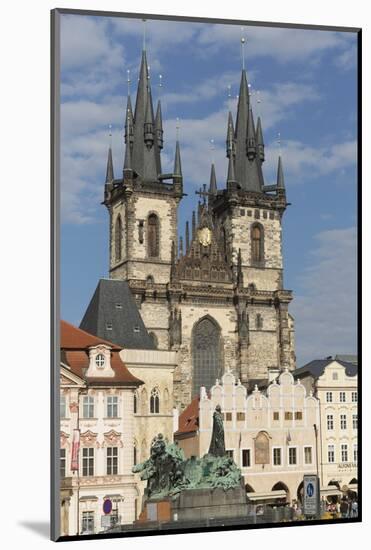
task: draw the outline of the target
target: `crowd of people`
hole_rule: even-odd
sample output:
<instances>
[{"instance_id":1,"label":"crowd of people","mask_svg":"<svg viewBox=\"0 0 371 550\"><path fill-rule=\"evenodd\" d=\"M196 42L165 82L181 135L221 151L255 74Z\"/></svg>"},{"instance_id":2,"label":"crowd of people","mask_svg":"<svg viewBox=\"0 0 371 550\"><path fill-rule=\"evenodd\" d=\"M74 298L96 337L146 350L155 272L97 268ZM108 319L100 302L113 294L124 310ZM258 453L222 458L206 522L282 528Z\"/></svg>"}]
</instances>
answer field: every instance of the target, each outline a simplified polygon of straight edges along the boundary
<instances>
[{"instance_id":1,"label":"crowd of people","mask_svg":"<svg viewBox=\"0 0 371 550\"><path fill-rule=\"evenodd\" d=\"M326 507L326 511L332 514L333 518L354 518L358 516L358 502L356 497L351 498L347 497L343 497L340 502L334 503L328 503Z\"/></svg>"}]
</instances>

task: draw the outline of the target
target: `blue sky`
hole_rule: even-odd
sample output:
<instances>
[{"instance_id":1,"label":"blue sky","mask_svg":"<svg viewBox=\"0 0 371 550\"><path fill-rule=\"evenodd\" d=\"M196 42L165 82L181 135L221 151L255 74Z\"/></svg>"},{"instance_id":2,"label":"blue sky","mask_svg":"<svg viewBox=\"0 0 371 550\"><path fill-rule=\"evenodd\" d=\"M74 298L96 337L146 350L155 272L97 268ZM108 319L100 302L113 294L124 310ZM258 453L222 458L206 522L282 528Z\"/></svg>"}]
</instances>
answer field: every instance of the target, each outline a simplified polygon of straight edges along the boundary
<instances>
[{"instance_id":1,"label":"blue sky","mask_svg":"<svg viewBox=\"0 0 371 550\"><path fill-rule=\"evenodd\" d=\"M352 33L244 26L243 34L246 38L245 62L252 93L255 117L261 114L266 150L264 172L266 185L275 182L278 151L277 134L281 134L281 148L289 206L284 216L283 229L285 287L295 292L290 311L295 317L298 366L309 360L338 353L356 352L356 71L356 35ZM108 214L102 204L108 142L108 125L112 124L112 141L115 176L120 177L123 161L123 127L127 88L127 69L131 71L131 96L135 97L143 37L143 22L133 19L63 15L62 19L61 88L61 312L64 319L78 325L100 277L108 275ZM234 114L241 70L240 26L148 20L146 24L146 45L154 101L161 97L164 126L163 172L172 171L177 117L181 120L179 135L186 196L180 207L179 216L181 234L197 199L194 191L209 180L211 159L215 161L218 188L225 187L227 170L225 143L228 109ZM164 85L159 89L159 73ZM232 97L228 98L229 84Z\"/></svg>"}]
</instances>

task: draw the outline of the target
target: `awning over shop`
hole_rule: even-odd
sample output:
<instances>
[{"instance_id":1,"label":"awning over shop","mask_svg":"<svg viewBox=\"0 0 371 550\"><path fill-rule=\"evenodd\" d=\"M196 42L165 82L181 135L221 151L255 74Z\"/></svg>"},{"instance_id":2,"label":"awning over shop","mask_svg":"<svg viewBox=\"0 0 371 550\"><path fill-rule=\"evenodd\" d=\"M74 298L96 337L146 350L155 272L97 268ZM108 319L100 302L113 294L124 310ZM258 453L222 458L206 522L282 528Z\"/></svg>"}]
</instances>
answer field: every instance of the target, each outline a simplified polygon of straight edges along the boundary
<instances>
[{"instance_id":1,"label":"awning over shop","mask_svg":"<svg viewBox=\"0 0 371 550\"><path fill-rule=\"evenodd\" d=\"M335 486L329 486L327 487L322 487L320 491L322 497L323 496L340 496L340 497L344 494Z\"/></svg>"},{"instance_id":2,"label":"awning over shop","mask_svg":"<svg viewBox=\"0 0 371 550\"><path fill-rule=\"evenodd\" d=\"M282 499L287 497L287 495L286 491L282 490L273 490L275 491L263 492L248 492L247 495L248 498L253 501L259 501L277 499Z\"/></svg>"},{"instance_id":3,"label":"awning over shop","mask_svg":"<svg viewBox=\"0 0 371 550\"><path fill-rule=\"evenodd\" d=\"M349 484L348 487L349 490L356 492L358 491L358 484Z\"/></svg>"}]
</instances>

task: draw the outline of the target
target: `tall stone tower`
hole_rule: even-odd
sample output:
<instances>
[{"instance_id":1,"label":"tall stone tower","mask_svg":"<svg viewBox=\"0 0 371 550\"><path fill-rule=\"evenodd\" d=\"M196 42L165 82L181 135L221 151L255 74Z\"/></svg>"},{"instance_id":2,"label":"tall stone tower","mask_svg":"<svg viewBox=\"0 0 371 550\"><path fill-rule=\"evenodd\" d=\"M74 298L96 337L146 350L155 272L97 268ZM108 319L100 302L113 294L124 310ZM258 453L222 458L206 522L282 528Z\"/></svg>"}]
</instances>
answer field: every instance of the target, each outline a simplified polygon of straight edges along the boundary
<instances>
[{"instance_id":1,"label":"tall stone tower","mask_svg":"<svg viewBox=\"0 0 371 550\"><path fill-rule=\"evenodd\" d=\"M143 49L135 108L133 113L130 95L128 95L125 122L125 153L122 178L114 179L111 148L108 155L104 203L108 209L110 217L110 277L115 279L138 280L147 280L165 285L169 281L172 244L177 242L177 208L183 193L183 188L179 144L177 143L173 174L161 174L161 151L163 147L163 135L161 105L159 100L155 116L154 113L146 51Z\"/></svg>"},{"instance_id":2,"label":"tall stone tower","mask_svg":"<svg viewBox=\"0 0 371 550\"><path fill-rule=\"evenodd\" d=\"M246 387L270 376L270 371L295 368L294 335L293 321L287 310L293 294L283 288L282 218L287 205L282 163L279 158L276 184L268 186L264 183L262 166L265 158L262 125L259 117L255 126L245 70L242 70L235 128L232 113L228 115L226 148L228 171L224 188L218 188L214 164L212 165L209 186L203 185L197 210L186 225L185 235L178 240L177 209L183 194L183 182L179 142L176 146L173 173L163 174L161 168L161 151L164 144L160 101L154 114L146 52L143 51L134 113L128 96L125 120L125 151L122 177L114 179L111 148L108 155L104 202L110 216L110 278L127 281L155 348L178 350L178 365L174 375L174 400L183 409L203 385L208 389L229 369Z\"/></svg>"}]
</instances>

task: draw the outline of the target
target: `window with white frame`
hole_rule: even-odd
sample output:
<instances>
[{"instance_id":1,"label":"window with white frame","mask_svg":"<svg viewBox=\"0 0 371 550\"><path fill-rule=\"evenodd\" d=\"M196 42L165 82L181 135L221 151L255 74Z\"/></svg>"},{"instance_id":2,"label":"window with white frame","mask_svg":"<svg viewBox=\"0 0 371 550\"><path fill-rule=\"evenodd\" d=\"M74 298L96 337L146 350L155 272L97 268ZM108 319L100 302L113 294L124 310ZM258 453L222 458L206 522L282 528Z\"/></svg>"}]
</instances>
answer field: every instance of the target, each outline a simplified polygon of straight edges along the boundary
<instances>
[{"instance_id":1,"label":"window with white frame","mask_svg":"<svg viewBox=\"0 0 371 550\"><path fill-rule=\"evenodd\" d=\"M94 533L94 512L90 511L83 511L82 514L82 526L81 530L82 534L90 533Z\"/></svg>"},{"instance_id":2,"label":"window with white frame","mask_svg":"<svg viewBox=\"0 0 371 550\"><path fill-rule=\"evenodd\" d=\"M276 466L282 465L282 449L278 447L274 448L273 449L273 465Z\"/></svg>"},{"instance_id":3,"label":"window with white frame","mask_svg":"<svg viewBox=\"0 0 371 550\"><path fill-rule=\"evenodd\" d=\"M117 418L118 416L118 398L117 396L113 396L109 395L111 396L107 396L107 417L110 418Z\"/></svg>"},{"instance_id":4,"label":"window with white frame","mask_svg":"<svg viewBox=\"0 0 371 550\"><path fill-rule=\"evenodd\" d=\"M340 417L340 428L343 430L347 429L347 421L346 414L341 414Z\"/></svg>"},{"instance_id":5,"label":"window with white frame","mask_svg":"<svg viewBox=\"0 0 371 550\"><path fill-rule=\"evenodd\" d=\"M60 418L62 419L66 418L66 409L67 411L66 404L66 397L63 393L61 396L60 394Z\"/></svg>"},{"instance_id":6,"label":"window with white frame","mask_svg":"<svg viewBox=\"0 0 371 550\"><path fill-rule=\"evenodd\" d=\"M326 392L326 402L332 402L333 400L333 392L329 391L330 392Z\"/></svg>"},{"instance_id":7,"label":"window with white frame","mask_svg":"<svg viewBox=\"0 0 371 550\"><path fill-rule=\"evenodd\" d=\"M242 449L242 467L246 468L251 466L251 450L249 449Z\"/></svg>"},{"instance_id":8,"label":"window with white frame","mask_svg":"<svg viewBox=\"0 0 371 550\"><path fill-rule=\"evenodd\" d=\"M89 395L87 395L83 397L83 418L93 418L94 416L94 397Z\"/></svg>"},{"instance_id":9,"label":"window with white frame","mask_svg":"<svg viewBox=\"0 0 371 550\"><path fill-rule=\"evenodd\" d=\"M328 462L330 463L334 463L335 461L335 447L333 444L329 444L331 445L328 445Z\"/></svg>"},{"instance_id":10,"label":"window with white frame","mask_svg":"<svg viewBox=\"0 0 371 550\"><path fill-rule=\"evenodd\" d=\"M351 395L352 401L353 403L357 403L358 399L358 396L357 391L353 391Z\"/></svg>"},{"instance_id":11,"label":"window with white frame","mask_svg":"<svg viewBox=\"0 0 371 550\"><path fill-rule=\"evenodd\" d=\"M328 416L327 414L327 429L329 430L333 430L334 428L334 421L333 414L329 414Z\"/></svg>"},{"instance_id":12,"label":"window with white frame","mask_svg":"<svg viewBox=\"0 0 371 550\"><path fill-rule=\"evenodd\" d=\"M297 448L295 447L289 447L288 452L288 459L289 465L296 465L297 463Z\"/></svg>"},{"instance_id":13,"label":"window with white frame","mask_svg":"<svg viewBox=\"0 0 371 550\"><path fill-rule=\"evenodd\" d=\"M353 458L354 462L357 462L358 460L358 446L356 442L354 445L353 443Z\"/></svg>"},{"instance_id":14,"label":"window with white frame","mask_svg":"<svg viewBox=\"0 0 371 550\"><path fill-rule=\"evenodd\" d=\"M83 448L82 451L82 475L85 476L93 476L94 474L94 448Z\"/></svg>"},{"instance_id":15,"label":"window with white frame","mask_svg":"<svg viewBox=\"0 0 371 550\"><path fill-rule=\"evenodd\" d=\"M352 425L354 430L358 429L358 416L357 414L353 414L352 417Z\"/></svg>"},{"instance_id":16,"label":"window with white frame","mask_svg":"<svg viewBox=\"0 0 371 550\"><path fill-rule=\"evenodd\" d=\"M308 464L312 464L312 447L310 446L305 446L304 449L304 463L308 465Z\"/></svg>"},{"instance_id":17,"label":"window with white frame","mask_svg":"<svg viewBox=\"0 0 371 550\"><path fill-rule=\"evenodd\" d=\"M103 354L99 353L100 354L97 354L95 358L95 362L98 368L103 368L103 367L105 363L105 356Z\"/></svg>"},{"instance_id":18,"label":"window with white frame","mask_svg":"<svg viewBox=\"0 0 371 550\"><path fill-rule=\"evenodd\" d=\"M107 450L107 475L117 475L118 471L118 447L108 447Z\"/></svg>"},{"instance_id":19,"label":"window with white frame","mask_svg":"<svg viewBox=\"0 0 371 550\"><path fill-rule=\"evenodd\" d=\"M341 444L341 461L343 462L347 462L348 460L348 445L346 444Z\"/></svg>"},{"instance_id":20,"label":"window with white frame","mask_svg":"<svg viewBox=\"0 0 371 550\"><path fill-rule=\"evenodd\" d=\"M346 393L343 391L342 390L339 394L339 399L341 403L347 402L346 401Z\"/></svg>"},{"instance_id":21,"label":"window with white frame","mask_svg":"<svg viewBox=\"0 0 371 550\"><path fill-rule=\"evenodd\" d=\"M62 478L66 477L66 450L67 449L63 448L61 449L60 450L60 477Z\"/></svg>"},{"instance_id":22,"label":"window with white frame","mask_svg":"<svg viewBox=\"0 0 371 550\"><path fill-rule=\"evenodd\" d=\"M338 372L333 372L332 377L333 380L338 380Z\"/></svg>"}]
</instances>

